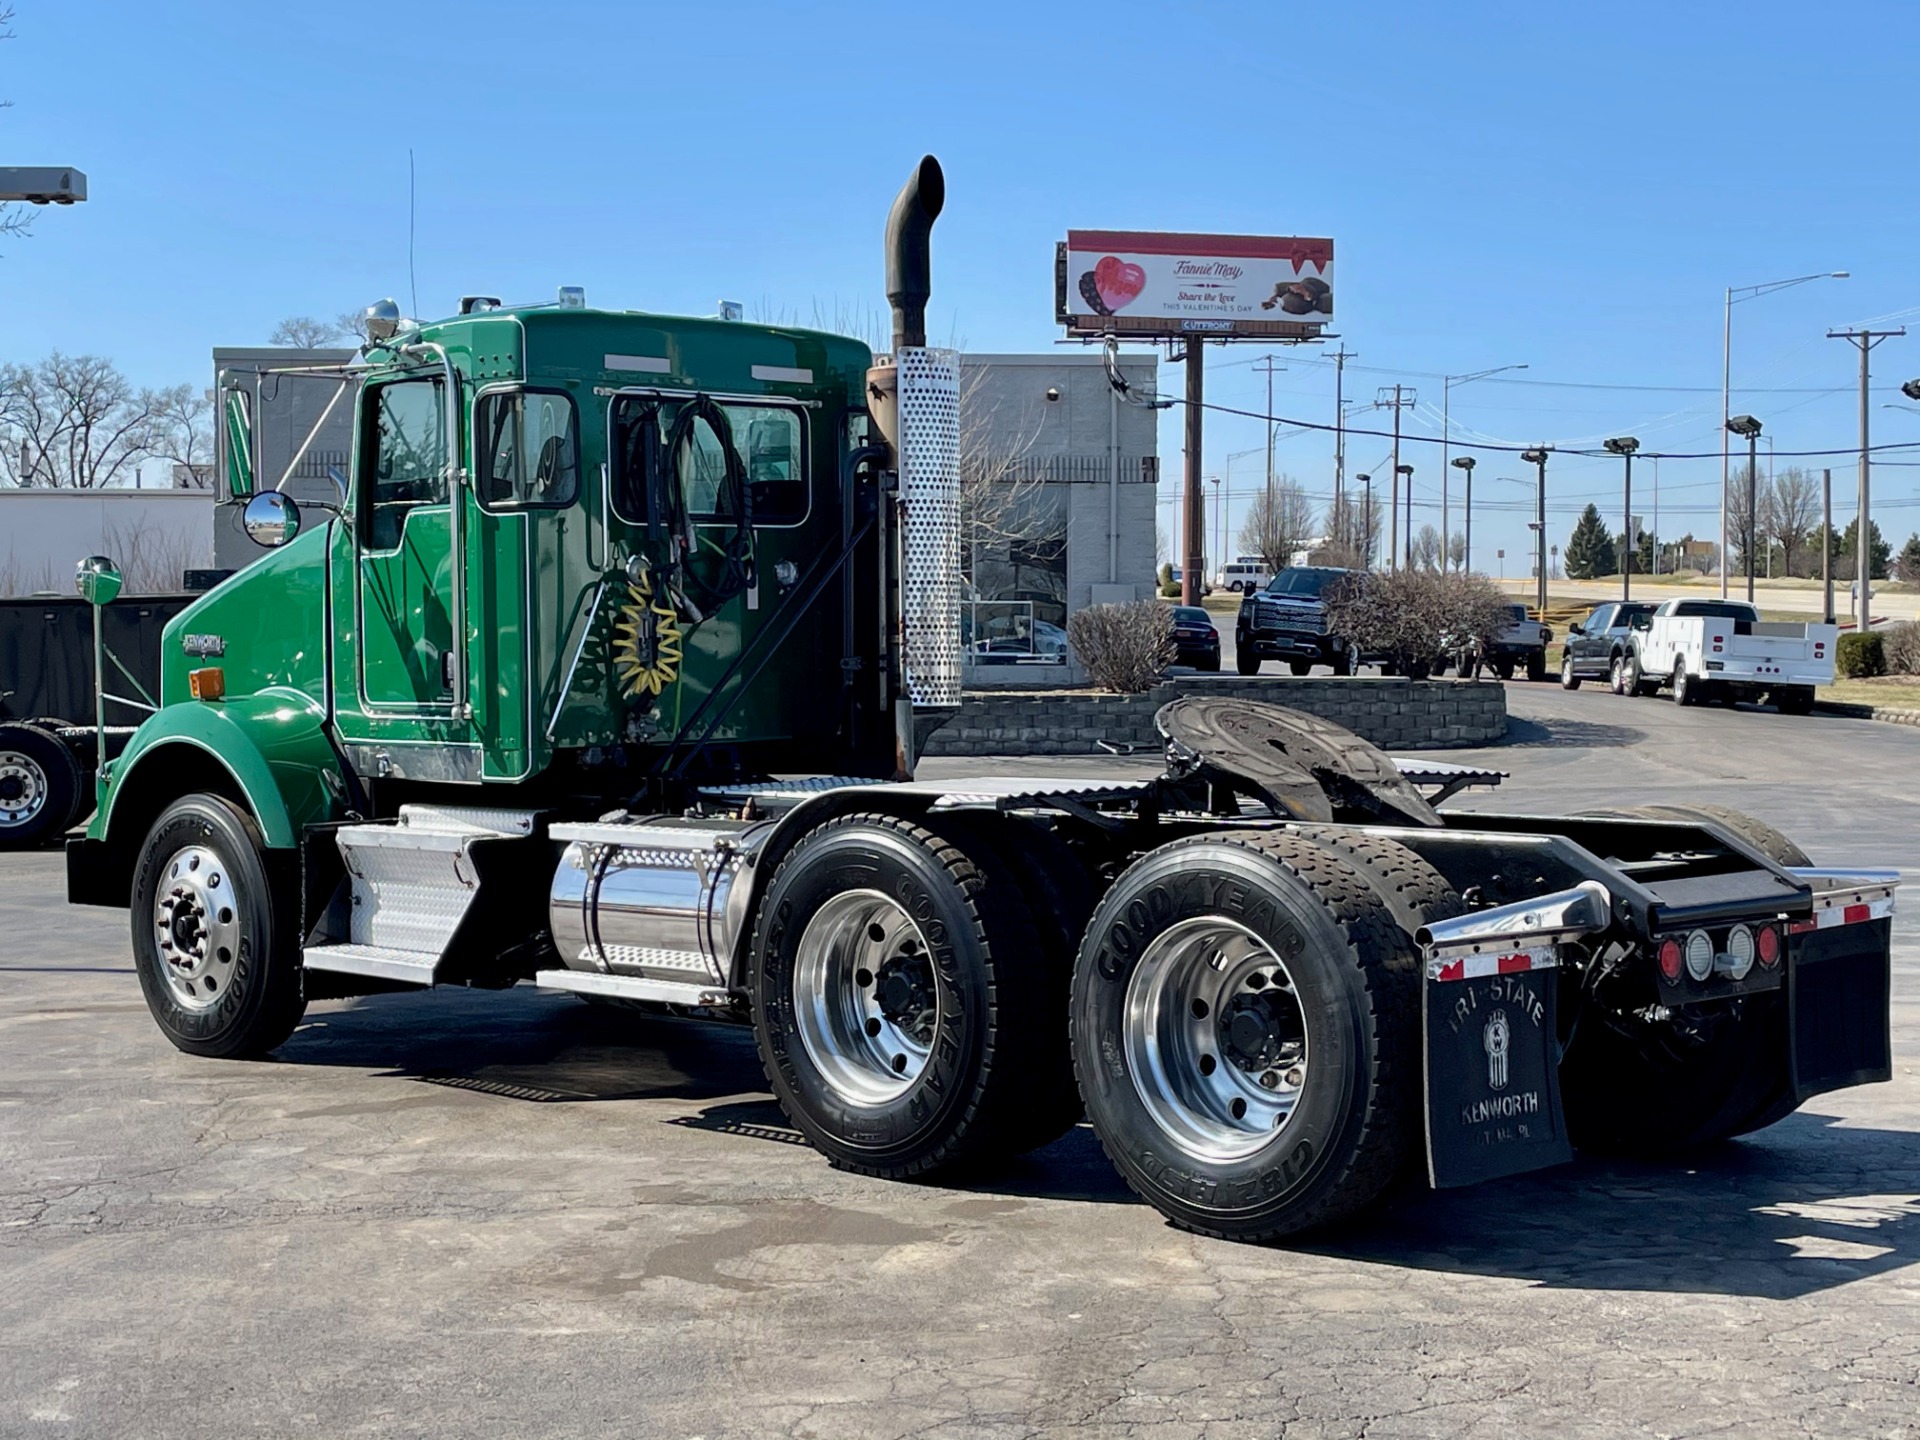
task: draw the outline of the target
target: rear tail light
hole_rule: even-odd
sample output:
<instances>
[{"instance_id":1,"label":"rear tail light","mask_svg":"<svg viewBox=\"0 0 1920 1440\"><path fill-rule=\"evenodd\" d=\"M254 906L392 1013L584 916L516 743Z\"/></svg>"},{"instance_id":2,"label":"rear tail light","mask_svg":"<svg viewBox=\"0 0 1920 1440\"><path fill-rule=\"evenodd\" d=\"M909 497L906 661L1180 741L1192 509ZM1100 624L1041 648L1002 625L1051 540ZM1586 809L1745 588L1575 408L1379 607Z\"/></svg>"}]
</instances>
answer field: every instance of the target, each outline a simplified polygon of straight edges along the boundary
<instances>
[{"instance_id":1,"label":"rear tail light","mask_svg":"<svg viewBox=\"0 0 1920 1440\"><path fill-rule=\"evenodd\" d=\"M1755 934L1755 947L1759 962L1764 968L1773 969L1779 964L1782 952L1780 931L1775 926L1762 926Z\"/></svg>"},{"instance_id":2,"label":"rear tail light","mask_svg":"<svg viewBox=\"0 0 1920 1440\"><path fill-rule=\"evenodd\" d=\"M1669 983L1677 983L1680 978L1684 962L1682 945L1677 939L1669 938L1661 942L1658 952L1658 963L1662 975Z\"/></svg>"},{"instance_id":3,"label":"rear tail light","mask_svg":"<svg viewBox=\"0 0 1920 1440\"><path fill-rule=\"evenodd\" d=\"M1706 930L1696 930L1687 937L1684 958L1688 975L1697 982L1704 981L1711 976L1714 964L1714 946Z\"/></svg>"},{"instance_id":4,"label":"rear tail light","mask_svg":"<svg viewBox=\"0 0 1920 1440\"><path fill-rule=\"evenodd\" d=\"M1752 931L1746 925L1735 925L1728 934L1725 953L1719 958L1718 965L1735 982L1743 980L1750 972L1754 964L1756 952L1756 942Z\"/></svg>"}]
</instances>

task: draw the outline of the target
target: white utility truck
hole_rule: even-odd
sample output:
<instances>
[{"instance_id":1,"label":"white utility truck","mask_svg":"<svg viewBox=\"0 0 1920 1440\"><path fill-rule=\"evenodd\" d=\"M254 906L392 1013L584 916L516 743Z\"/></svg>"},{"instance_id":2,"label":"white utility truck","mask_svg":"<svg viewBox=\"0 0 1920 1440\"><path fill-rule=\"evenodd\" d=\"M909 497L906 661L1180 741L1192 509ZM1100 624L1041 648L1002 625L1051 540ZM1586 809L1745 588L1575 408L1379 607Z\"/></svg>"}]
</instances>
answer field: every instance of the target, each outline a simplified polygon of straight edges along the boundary
<instances>
[{"instance_id":1,"label":"white utility truck","mask_svg":"<svg viewBox=\"0 0 1920 1440\"><path fill-rule=\"evenodd\" d=\"M1684 598L1664 602L1650 616L1636 617L1627 687L1630 693L1649 695L1669 683L1679 704L1770 699L1783 714L1805 714L1811 711L1817 686L1832 684L1838 629L1832 624L1764 622L1753 605L1744 601Z\"/></svg>"}]
</instances>

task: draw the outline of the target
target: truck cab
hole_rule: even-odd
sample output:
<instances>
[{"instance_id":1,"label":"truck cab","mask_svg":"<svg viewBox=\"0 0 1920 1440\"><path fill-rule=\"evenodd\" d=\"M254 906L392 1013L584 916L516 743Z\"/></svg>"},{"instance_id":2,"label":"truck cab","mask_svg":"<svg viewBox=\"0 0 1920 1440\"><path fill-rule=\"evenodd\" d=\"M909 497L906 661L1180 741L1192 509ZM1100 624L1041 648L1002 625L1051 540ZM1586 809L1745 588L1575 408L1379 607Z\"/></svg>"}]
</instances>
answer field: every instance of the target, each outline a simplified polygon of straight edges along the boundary
<instances>
[{"instance_id":1,"label":"truck cab","mask_svg":"<svg viewBox=\"0 0 1920 1440\"><path fill-rule=\"evenodd\" d=\"M868 348L845 336L544 304L470 311L441 322L396 328L329 379L353 413L354 449L335 505L304 508L273 489L251 493L250 413L230 405L221 439L231 502L274 553L201 598L164 631L159 706L111 768L97 816L75 858L78 888L123 890L136 847L183 767L244 798L271 839L285 845L311 824L390 812L409 800L486 804L486 794L517 788L583 813L646 786L663 755L699 749L698 767L763 772L804 757L850 775L890 774L896 768L871 470L848 462L866 441ZM749 653L785 671L789 684L737 684ZM820 590L811 604L783 604L807 586Z\"/></svg>"}]
</instances>

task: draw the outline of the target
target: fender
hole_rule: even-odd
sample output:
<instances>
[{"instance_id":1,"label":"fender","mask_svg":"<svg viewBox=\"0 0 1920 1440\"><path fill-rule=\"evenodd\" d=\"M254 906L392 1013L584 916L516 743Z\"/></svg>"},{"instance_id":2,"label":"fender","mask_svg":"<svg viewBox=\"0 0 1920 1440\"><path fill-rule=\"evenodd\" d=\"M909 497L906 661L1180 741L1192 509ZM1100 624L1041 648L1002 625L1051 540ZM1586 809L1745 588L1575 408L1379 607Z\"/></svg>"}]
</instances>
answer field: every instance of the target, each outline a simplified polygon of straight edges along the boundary
<instances>
[{"instance_id":1,"label":"fender","mask_svg":"<svg viewBox=\"0 0 1920 1440\"><path fill-rule=\"evenodd\" d=\"M294 849L305 825L334 818L344 786L339 762L323 730L324 713L317 701L299 690L275 688L225 701L167 705L141 725L112 767L108 792L87 831L89 840L126 839L116 832L116 812L132 778L187 746L210 755L232 777L259 823L265 844L271 848Z\"/></svg>"}]
</instances>

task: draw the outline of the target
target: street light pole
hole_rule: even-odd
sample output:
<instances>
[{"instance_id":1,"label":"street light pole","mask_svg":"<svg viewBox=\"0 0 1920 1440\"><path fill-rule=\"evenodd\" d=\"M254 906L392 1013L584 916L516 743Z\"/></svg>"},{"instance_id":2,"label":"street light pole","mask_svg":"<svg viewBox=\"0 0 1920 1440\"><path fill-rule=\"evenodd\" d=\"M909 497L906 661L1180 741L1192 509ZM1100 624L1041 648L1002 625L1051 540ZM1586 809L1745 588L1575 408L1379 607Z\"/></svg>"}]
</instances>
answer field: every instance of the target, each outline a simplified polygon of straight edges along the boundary
<instances>
[{"instance_id":1,"label":"street light pole","mask_svg":"<svg viewBox=\"0 0 1920 1440\"><path fill-rule=\"evenodd\" d=\"M1720 544L1721 598L1728 596L1728 577L1726 560L1728 535L1727 502L1730 463L1728 432L1724 427L1731 420L1730 403L1731 306L1738 303L1823 278L1848 279L1849 271L1818 273L1777 281L1726 289L1723 330L1723 382L1722 483L1720 513Z\"/></svg>"},{"instance_id":2,"label":"street light pole","mask_svg":"<svg viewBox=\"0 0 1920 1440\"><path fill-rule=\"evenodd\" d=\"M1357 548L1361 557L1361 569L1371 570L1373 549L1372 538L1371 475L1363 473L1355 477L1363 486L1364 502L1361 532Z\"/></svg>"},{"instance_id":3,"label":"street light pole","mask_svg":"<svg viewBox=\"0 0 1920 1440\"><path fill-rule=\"evenodd\" d=\"M1471 573L1472 505L1472 479L1476 461L1472 455L1453 458L1451 465L1464 471L1465 478L1465 534L1462 567L1462 573Z\"/></svg>"},{"instance_id":4,"label":"street light pole","mask_svg":"<svg viewBox=\"0 0 1920 1440\"><path fill-rule=\"evenodd\" d=\"M1609 452L1622 455L1624 462L1623 507L1624 511L1622 568L1622 601L1630 600L1630 575L1637 549L1633 526L1631 495L1631 472L1632 458L1639 445L1637 438L1628 436L1607 439L1603 445Z\"/></svg>"},{"instance_id":5,"label":"street light pole","mask_svg":"<svg viewBox=\"0 0 1920 1440\"><path fill-rule=\"evenodd\" d=\"M1396 475L1404 480L1404 539L1403 562L1406 569L1411 570L1413 566L1412 544L1413 540L1412 491L1412 477L1415 467L1409 463L1395 465Z\"/></svg>"},{"instance_id":6,"label":"street light pole","mask_svg":"<svg viewBox=\"0 0 1920 1440\"><path fill-rule=\"evenodd\" d=\"M1447 471L1449 464L1450 428L1450 389L1452 384L1464 384L1508 371L1528 369L1528 364L1523 363L1487 369L1459 376L1443 376L1443 422L1442 445L1442 520L1443 568L1446 568L1446 557L1450 552L1450 502ZM1467 479L1470 487L1471 477L1470 470Z\"/></svg>"},{"instance_id":7,"label":"street light pole","mask_svg":"<svg viewBox=\"0 0 1920 1440\"><path fill-rule=\"evenodd\" d=\"M1754 600L1757 491L1757 441L1762 429L1762 423L1749 414L1729 418L1725 428L1727 433L1742 436L1748 440L1750 453L1747 486L1746 524L1743 544L1746 579L1746 598L1750 604Z\"/></svg>"},{"instance_id":8,"label":"street light pole","mask_svg":"<svg viewBox=\"0 0 1920 1440\"><path fill-rule=\"evenodd\" d=\"M1856 549L1857 592L1855 599L1856 623L1859 633L1865 634L1870 629L1872 532L1870 519L1869 358L1871 350L1884 340L1904 335L1904 327L1895 330L1880 332L1864 329L1828 332L1828 338L1844 338L1857 345L1860 355L1859 407L1860 431L1858 512L1856 522Z\"/></svg>"},{"instance_id":9,"label":"street light pole","mask_svg":"<svg viewBox=\"0 0 1920 1440\"><path fill-rule=\"evenodd\" d=\"M1547 584L1546 487L1546 470L1549 447L1542 446L1523 451L1520 457L1523 462L1535 464L1537 468L1537 517L1535 527L1537 534L1537 604L1539 614L1544 615L1547 603Z\"/></svg>"}]
</instances>

